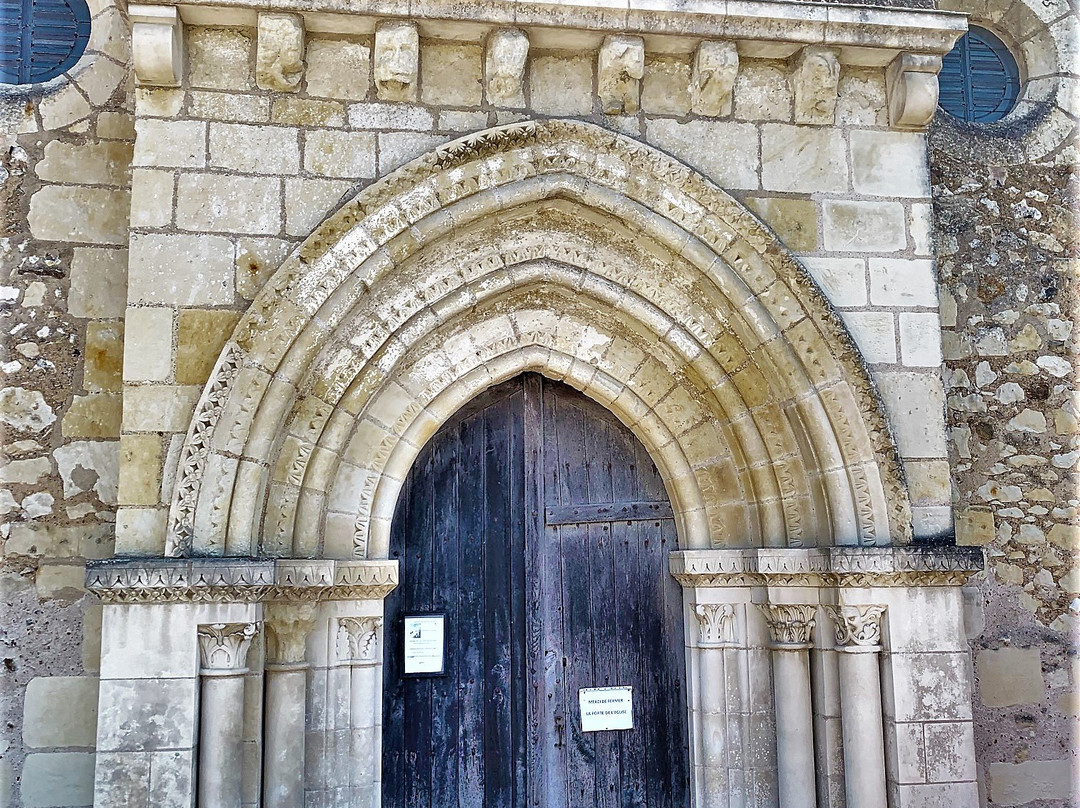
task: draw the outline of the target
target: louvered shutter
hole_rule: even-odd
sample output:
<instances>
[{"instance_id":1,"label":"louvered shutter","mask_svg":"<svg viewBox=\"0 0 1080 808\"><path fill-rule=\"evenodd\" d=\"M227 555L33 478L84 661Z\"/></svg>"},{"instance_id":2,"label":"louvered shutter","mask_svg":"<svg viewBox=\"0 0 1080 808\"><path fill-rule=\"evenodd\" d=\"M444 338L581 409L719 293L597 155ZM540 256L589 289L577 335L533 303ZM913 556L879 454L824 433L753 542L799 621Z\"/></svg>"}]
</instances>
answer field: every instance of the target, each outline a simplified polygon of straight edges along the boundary
<instances>
[{"instance_id":1,"label":"louvered shutter","mask_svg":"<svg viewBox=\"0 0 1080 808\"><path fill-rule=\"evenodd\" d=\"M1019 94L1019 73L1015 60L1004 43L988 31L973 27L944 58L939 78L939 103L942 108L965 121L984 123L999 120L1011 110Z\"/></svg>"},{"instance_id":2,"label":"louvered shutter","mask_svg":"<svg viewBox=\"0 0 1080 808\"><path fill-rule=\"evenodd\" d=\"M78 61L88 42L90 30L90 16L85 0L4 0L0 5L0 82L12 84L26 84L46 81L67 71Z\"/></svg>"}]
</instances>

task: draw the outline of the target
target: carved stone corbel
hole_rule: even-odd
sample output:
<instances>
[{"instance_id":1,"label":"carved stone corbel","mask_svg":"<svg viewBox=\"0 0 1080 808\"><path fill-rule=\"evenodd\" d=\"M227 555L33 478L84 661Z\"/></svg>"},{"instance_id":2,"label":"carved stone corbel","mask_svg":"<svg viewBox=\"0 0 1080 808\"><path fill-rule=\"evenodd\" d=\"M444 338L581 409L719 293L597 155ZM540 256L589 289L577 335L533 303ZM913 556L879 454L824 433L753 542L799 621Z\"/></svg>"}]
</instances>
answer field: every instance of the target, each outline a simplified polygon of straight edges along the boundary
<instances>
[{"instance_id":1,"label":"carved stone corbel","mask_svg":"<svg viewBox=\"0 0 1080 808\"><path fill-rule=\"evenodd\" d=\"M377 96L380 100L416 102L417 98L419 59L419 38L417 25L407 22L386 22L377 26L375 34L374 61L374 72Z\"/></svg>"},{"instance_id":2,"label":"carved stone corbel","mask_svg":"<svg viewBox=\"0 0 1080 808\"><path fill-rule=\"evenodd\" d=\"M732 109L732 94L739 67L739 58L735 43L723 41L702 41L696 49L693 62L691 86L691 107L694 114L711 117L716 117L730 114Z\"/></svg>"},{"instance_id":3,"label":"carved stone corbel","mask_svg":"<svg viewBox=\"0 0 1080 808\"><path fill-rule=\"evenodd\" d=\"M606 114L630 114L638 112L640 105L640 84L644 74L645 49L643 40L639 37L615 35L606 36L599 51L598 66L598 89L602 111Z\"/></svg>"},{"instance_id":4,"label":"carved stone corbel","mask_svg":"<svg viewBox=\"0 0 1080 808\"><path fill-rule=\"evenodd\" d=\"M812 45L802 48L795 56L792 65L792 77L794 96L794 119L797 124L830 125L834 123L840 67L838 50Z\"/></svg>"},{"instance_id":5,"label":"carved stone corbel","mask_svg":"<svg viewBox=\"0 0 1080 808\"><path fill-rule=\"evenodd\" d=\"M498 106L519 108L525 106L522 87L529 47L528 37L523 31L516 29L504 29L495 31L489 36L486 44L485 67L485 90L488 103Z\"/></svg>"},{"instance_id":6,"label":"carved stone corbel","mask_svg":"<svg viewBox=\"0 0 1080 808\"><path fill-rule=\"evenodd\" d=\"M259 13L256 64L256 84L261 89L295 93L299 90L304 71L305 32L303 17L297 14L277 13Z\"/></svg>"},{"instance_id":7,"label":"carved stone corbel","mask_svg":"<svg viewBox=\"0 0 1080 808\"><path fill-rule=\"evenodd\" d=\"M128 6L128 13L132 26L132 55L134 72L139 83L145 86L175 87L181 84L183 72L183 25L176 6L154 6L133 4Z\"/></svg>"},{"instance_id":8,"label":"carved stone corbel","mask_svg":"<svg viewBox=\"0 0 1080 808\"><path fill-rule=\"evenodd\" d=\"M890 126L897 129L922 129L929 125L937 109L939 88L937 74L941 68L942 60L940 56L924 54L902 53L893 60L886 72L886 89L888 102Z\"/></svg>"}]
</instances>

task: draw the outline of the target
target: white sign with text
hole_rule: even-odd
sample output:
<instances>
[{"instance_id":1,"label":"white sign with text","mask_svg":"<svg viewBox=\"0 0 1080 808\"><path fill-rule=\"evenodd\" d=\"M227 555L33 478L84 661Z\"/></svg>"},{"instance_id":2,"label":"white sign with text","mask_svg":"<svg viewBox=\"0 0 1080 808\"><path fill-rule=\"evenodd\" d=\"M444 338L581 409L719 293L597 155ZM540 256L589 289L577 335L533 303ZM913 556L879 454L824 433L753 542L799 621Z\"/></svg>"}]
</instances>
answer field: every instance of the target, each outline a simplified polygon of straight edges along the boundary
<instances>
[{"instance_id":1,"label":"white sign with text","mask_svg":"<svg viewBox=\"0 0 1080 808\"><path fill-rule=\"evenodd\" d=\"M633 729L632 686L619 686L617 687L585 688L579 689L579 701L581 716L581 727L583 732Z\"/></svg>"},{"instance_id":2,"label":"white sign with text","mask_svg":"<svg viewBox=\"0 0 1080 808\"><path fill-rule=\"evenodd\" d=\"M440 615L420 615L418 616L406 616L404 620L404 675L438 675L444 673L444 617Z\"/></svg>"}]
</instances>

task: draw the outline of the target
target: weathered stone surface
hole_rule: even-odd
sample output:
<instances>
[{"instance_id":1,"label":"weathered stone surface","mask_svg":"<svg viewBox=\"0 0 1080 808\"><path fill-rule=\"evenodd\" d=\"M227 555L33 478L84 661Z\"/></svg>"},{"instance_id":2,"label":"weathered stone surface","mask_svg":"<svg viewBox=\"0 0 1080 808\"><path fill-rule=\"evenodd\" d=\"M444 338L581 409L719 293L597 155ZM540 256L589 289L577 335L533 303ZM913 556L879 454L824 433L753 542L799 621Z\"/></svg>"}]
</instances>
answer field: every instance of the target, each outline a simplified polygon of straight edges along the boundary
<instances>
[{"instance_id":1,"label":"weathered stone surface","mask_svg":"<svg viewBox=\"0 0 1080 808\"><path fill-rule=\"evenodd\" d=\"M793 94L786 66L782 62L762 61L746 61L740 64L733 91L734 115L736 119L748 121L793 121Z\"/></svg>"},{"instance_id":2,"label":"weathered stone surface","mask_svg":"<svg viewBox=\"0 0 1080 808\"><path fill-rule=\"evenodd\" d=\"M662 119L647 121L646 132L650 141L701 171L720 186L730 188L758 189L757 129L751 125L721 121L692 121L685 123ZM731 150L718 150L711 144L728 143Z\"/></svg>"},{"instance_id":3,"label":"weathered stone surface","mask_svg":"<svg viewBox=\"0 0 1080 808\"><path fill-rule=\"evenodd\" d=\"M361 101L369 97L371 82L371 55L369 46L354 42L313 38L307 42L305 84L307 93L312 96Z\"/></svg>"},{"instance_id":4,"label":"weathered stone surface","mask_svg":"<svg viewBox=\"0 0 1080 808\"><path fill-rule=\"evenodd\" d=\"M41 432L56 421L56 415L46 401L42 393L36 390L28 390L21 387L5 387L0 392L0 420L11 429L18 431Z\"/></svg>"},{"instance_id":5,"label":"weathered stone surface","mask_svg":"<svg viewBox=\"0 0 1080 808\"><path fill-rule=\"evenodd\" d=\"M273 123L294 125L300 127L339 127L344 125L346 118L345 106L340 102L299 98L290 95L274 99L271 109L270 119Z\"/></svg>"},{"instance_id":6,"label":"weathered stone surface","mask_svg":"<svg viewBox=\"0 0 1080 808\"><path fill-rule=\"evenodd\" d=\"M63 482L65 496L70 497L92 490L103 503L116 504L119 445L112 441L73 441L53 451L58 470Z\"/></svg>"},{"instance_id":7,"label":"weathered stone surface","mask_svg":"<svg viewBox=\"0 0 1080 808\"><path fill-rule=\"evenodd\" d=\"M713 41L707 40L700 43L694 53L690 91L691 97L691 108L695 114L710 117L730 115L732 108L732 95L739 68L739 61L737 47L734 42Z\"/></svg>"},{"instance_id":8,"label":"weathered stone surface","mask_svg":"<svg viewBox=\"0 0 1080 808\"><path fill-rule=\"evenodd\" d=\"M173 211L174 176L172 171L161 171L146 169L134 169L131 190L131 200L132 208L130 222L133 227L164 227L171 223Z\"/></svg>"},{"instance_id":9,"label":"weathered stone surface","mask_svg":"<svg viewBox=\"0 0 1080 808\"><path fill-rule=\"evenodd\" d=\"M305 134L304 163L305 171L323 176L355 179L375 177L376 139L375 134L356 132L321 131L310 131Z\"/></svg>"},{"instance_id":10,"label":"weathered stone surface","mask_svg":"<svg viewBox=\"0 0 1080 808\"><path fill-rule=\"evenodd\" d=\"M56 806L78 806L89 805L93 802L95 757L93 752L51 752L28 754L23 764L20 792L21 805L25 808L52 808Z\"/></svg>"},{"instance_id":11,"label":"weathered stone surface","mask_svg":"<svg viewBox=\"0 0 1080 808\"><path fill-rule=\"evenodd\" d=\"M194 747L196 726L195 713L197 679L103 679L100 686L99 713L102 730L98 737L98 751L153 751L161 749L184 749Z\"/></svg>"},{"instance_id":12,"label":"weathered stone surface","mask_svg":"<svg viewBox=\"0 0 1080 808\"><path fill-rule=\"evenodd\" d=\"M248 173L263 174L296 174L300 164L297 130L286 127L252 126L237 124L210 124L209 135L210 165Z\"/></svg>"},{"instance_id":13,"label":"weathered stone surface","mask_svg":"<svg viewBox=\"0 0 1080 808\"><path fill-rule=\"evenodd\" d=\"M137 432L182 432L186 430L201 390L197 387L165 385L148 385L126 388L123 401L125 430Z\"/></svg>"},{"instance_id":14,"label":"weathered stone surface","mask_svg":"<svg viewBox=\"0 0 1080 808\"><path fill-rule=\"evenodd\" d=\"M1045 691L1039 648L1001 647L1003 648L980 650L975 657L976 675L982 704L991 707L1001 707L1042 702Z\"/></svg>"},{"instance_id":15,"label":"weathered stone surface","mask_svg":"<svg viewBox=\"0 0 1080 808\"><path fill-rule=\"evenodd\" d=\"M834 121L840 71L839 54L835 49L819 46L807 46L802 48L794 58L792 68L792 80L794 100L794 121L798 124L831 125Z\"/></svg>"},{"instance_id":16,"label":"weathered stone surface","mask_svg":"<svg viewBox=\"0 0 1080 808\"><path fill-rule=\"evenodd\" d=\"M232 121L248 123L264 123L269 120L270 98L263 96L205 91L190 91L190 115L194 118L199 118L222 121Z\"/></svg>"},{"instance_id":17,"label":"weathered stone surface","mask_svg":"<svg viewBox=\"0 0 1080 808\"><path fill-rule=\"evenodd\" d=\"M478 107L483 101L483 51L478 45L440 44L425 44L421 64L422 99L424 103L445 106Z\"/></svg>"},{"instance_id":18,"label":"weathered stone surface","mask_svg":"<svg viewBox=\"0 0 1080 808\"><path fill-rule=\"evenodd\" d=\"M766 123L762 128L762 186L770 190L803 192L842 191L848 186L847 166L843 156L842 136L838 131Z\"/></svg>"},{"instance_id":19,"label":"weathered stone surface","mask_svg":"<svg viewBox=\"0 0 1080 808\"><path fill-rule=\"evenodd\" d=\"M165 381L170 375L173 365L173 312L171 308L155 307L132 307L127 311L126 328L130 340L140 345L140 351L128 351L123 358L123 378L128 381Z\"/></svg>"},{"instance_id":20,"label":"weathered stone surface","mask_svg":"<svg viewBox=\"0 0 1080 808\"><path fill-rule=\"evenodd\" d=\"M256 84L261 89L282 92L295 92L299 90L304 70L304 23L301 15L263 12L259 14L256 53Z\"/></svg>"},{"instance_id":21,"label":"weathered stone surface","mask_svg":"<svg viewBox=\"0 0 1080 808\"><path fill-rule=\"evenodd\" d=\"M857 193L889 197L929 197L930 187L926 157L926 147L925 136L918 133L860 130L856 129L850 133L850 144L853 187Z\"/></svg>"},{"instance_id":22,"label":"weathered stone surface","mask_svg":"<svg viewBox=\"0 0 1080 808\"><path fill-rule=\"evenodd\" d=\"M417 87L419 68L419 38L415 23L399 22L382 22L376 27L374 57L374 74L377 97L385 101L417 101Z\"/></svg>"},{"instance_id":23,"label":"weathered stone surface","mask_svg":"<svg viewBox=\"0 0 1080 808\"><path fill-rule=\"evenodd\" d=\"M818 246L819 217L817 205L813 201L783 197L755 197L747 200L747 206L756 213L772 229L788 248L797 252L814 252Z\"/></svg>"},{"instance_id":24,"label":"weathered stone surface","mask_svg":"<svg viewBox=\"0 0 1080 808\"><path fill-rule=\"evenodd\" d=\"M87 395L76 395L62 417L61 430L63 435L68 438L114 438L120 433L121 417L121 395L117 393L91 393Z\"/></svg>"},{"instance_id":25,"label":"weathered stone surface","mask_svg":"<svg viewBox=\"0 0 1080 808\"><path fill-rule=\"evenodd\" d=\"M354 188L353 183L339 180L305 179L287 179L285 185L286 233L290 235L303 236L309 233L330 213L334 210L343 199L352 195Z\"/></svg>"},{"instance_id":26,"label":"weathered stone surface","mask_svg":"<svg viewBox=\"0 0 1080 808\"><path fill-rule=\"evenodd\" d=\"M870 258L869 263L870 285L870 299L872 304L882 306L914 306L937 307L937 288L933 265L929 260L915 259L911 260L882 258ZM826 242L829 235L826 230Z\"/></svg>"},{"instance_id":27,"label":"weathered stone surface","mask_svg":"<svg viewBox=\"0 0 1080 808\"><path fill-rule=\"evenodd\" d=\"M0 483L13 484L34 484L52 472L52 466L47 458L31 458L22 460L11 460L0 467Z\"/></svg>"},{"instance_id":28,"label":"weathered stone surface","mask_svg":"<svg viewBox=\"0 0 1080 808\"><path fill-rule=\"evenodd\" d=\"M98 321L87 324L83 372L83 385L88 391L119 391L121 386L124 336L124 326L122 321Z\"/></svg>"},{"instance_id":29,"label":"weathered stone surface","mask_svg":"<svg viewBox=\"0 0 1080 808\"><path fill-rule=\"evenodd\" d=\"M641 38L618 35L609 35L603 40L598 57L598 92L601 109L605 114L634 114L640 109L640 82L644 74L645 58L644 42Z\"/></svg>"},{"instance_id":30,"label":"weathered stone surface","mask_svg":"<svg viewBox=\"0 0 1080 808\"><path fill-rule=\"evenodd\" d=\"M691 109L691 67L685 60L673 57L649 57L645 70L641 92L641 108L648 114L686 115Z\"/></svg>"},{"instance_id":31,"label":"weathered stone surface","mask_svg":"<svg viewBox=\"0 0 1080 808\"><path fill-rule=\"evenodd\" d=\"M127 211L131 194L126 190L93 187L45 185L31 197L28 221L32 235L43 240L119 245L127 241Z\"/></svg>"},{"instance_id":32,"label":"weathered stone surface","mask_svg":"<svg viewBox=\"0 0 1080 808\"><path fill-rule=\"evenodd\" d=\"M69 183L121 186L127 184L132 158L133 148L131 143L110 141L83 145L54 140L46 144L44 158L35 168L37 175L40 179Z\"/></svg>"},{"instance_id":33,"label":"weathered stone surface","mask_svg":"<svg viewBox=\"0 0 1080 808\"><path fill-rule=\"evenodd\" d=\"M587 115L593 111L593 60L588 56L565 58L558 56L542 55L532 60L528 70L529 78L531 106L538 113L552 115Z\"/></svg>"},{"instance_id":34,"label":"weathered stone surface","mask_svg":"<svg viewBox=\"0 0 1080 808\"><path fill-rule=\"evenodd\" d=\"M801 260L835 307L856 307L865 306L867 302L867 270L865 260L861 258L837 258L805 257Z\"/></svg>"},{"instance_id":35,"label":"weathered stone surface","mask_svg":"<svg viewBox=\"0 0 1080 808\"><path fill-rule=\"evenodd\" d=\"M136 138L132 165L161 168L171 167L188 168L205 166L206 157L206 138L207 124L200 121L185 121L161 120L141 118L136 123Z\"/></svg>"},{"instance_id":36,"label":"weathered stone surface","mask_svg":"<svg viewBox=\"0 0 1080 808\"><path fill-rule=\"evenodd\" d=\"M254 41L248 32L241 29L193 28L185 33L185 43L188 49L187 70L188 80L192 86L239 91L254 89L252 70Z\"/></svg>"},{"instance_id":37,"label":"weathered stone surface","mask_svg":"<svg viewBox=\"0 0 1080 808\"><path fill-rule=\"evenodd\" d=\"M102 248L75 248L71 268L71 286L68 297L68 310L71 316L102 319L122 316L126 299L126 278L127 251Z\"/></svg>"},{"instance_id":38,"label":"weathered stone surface","mask_svg":"<svg viewBox=\"0 0 1080 808\"><path fill-rule=\"evenodd\" d=\"M201 232L231 232L272 235L280 232L282 219L281 196L281 180L276 178L225 176L214 174L183 174L179 180L177 189L176 222L180 229Z\"/></svg>"},{"instance_id":39,"label":"weathered stone surface","mask_svg":"<svg viewBox=\"0 0 1080 808\"><path fill-rule=\"evenodd\" d=\"M162 441L159 435L145 434L147 435L123 435L120 439L120 458L118 478L118 505L157 505L161 499L160 486L162 455Z\"/></svg>"},{"instance_id":40,"label":"weathered stone surface","mask_svg":"<svg viewBox=\"0 0 1080 808\"><path fill-rule=\"evenodd\" d=\"M98 680L92 677L70 676L34 677L27 686L24 698L23 729L23 739L27 746L33 748L62 747L94 747L96 739Z\"/></svg>"},{"instance_id":41,"label":"weathered stone surface","mask_svg":"<svg viewBox=\"0 0 1080 808\"><path fill-rule=\"evenodd\" d=\"M186 385L200 385L206 382L226 340L237 322L239 315L234 311L183 309L178 314L177 338L176 383Z\"/></svg>"},{"instance_id":42,"label":"weathered stone surface","mask_svg":"<svg viewBox=\"0 0 1080 808\"><path fill-rule=\"evenodd\" d=\"M1019 763L990 763L989 770L990 797L995 805L1008 806L1020 806L1039 800L1069 800L1074 794L1073 762L1068 759L1054 760L1031 760Z\"/></svg>"},{"instance_id":43,"label":"weathered stone surface","mask_svg":"<svg viewBox=\"0 0 1080 808\"><path fill-rule=\"evenodd\" d=\"M130 255L129 298L132 303L162 303L191 306L198 305L221 305L231 303L233 298L233 250L231 242L223 236L194 235L134 235L131 240Z\"/></svg>"},{"instance_id":44,"label":"weathered stone surface","mask_svg":"<svg viewBox=\"0 0 1080 808\"><path fill-rule=\"evenodd\" d=\"M878 372L875 376L886 410L891 418L900 454L905 457L943 457L945 453L945 434L941 416L944 406L944 396L940 381L935 375L906 372Z\"/></svg>"},{"instance_id":45,"label":"weathered stone surface","mask_svg":"<svg viewBox=\"0 0 1080 808\"><path fill-rule=\"evenodd\" d=\"M46 600L54 599L72 601L77 600L85 594L85 567L81 564L50 564L39 567L35 576L35 590L39 599Z\"/></svg>"},{"instance_id":46,"label":"weathered stone surface","mask_svg":"<svg viewBox=\"0 0 1080 808\"><path fill-rule=\"evenodd\" d=\"M995 538L995 529L993 513L991 511L969 508L957 513L955 523L957 544L963 546L982 546L990 543Z\"/></svg>"},{"instance_id":47,"label":"weathered stone surface","mask_svg":"<svg viewBox=\"0 0 1080 808\"><path fill-rule=\"evenodd\" d=\"M942 360L940 324L937 314L932 313L905 313L899 313L899 333L901 348L901 361L906 366L940 367Z\"/></svg>"},{"instance_id":48,"label":"weathered stone surface","mask_svg":"<svg viewBox=\"0 0 1080 808\"><path fill-rule=\"evenodd\" d=\"M827 200L823 204L823 228L825 249L832 251L878 252L893 252L904 248L906 244L905 229L905 213L902 205L892 202L836 201Z\"/></svg>"},{"instance_id":49,"label":"weathered stone surface","mask_svg":"<svg viewBox=\"0 0 1080 808\"><path fill-rule=\"evenodd\" d=\"M392 132L378 135L379 151L379 174L385 174L416 158L445 141L446 137L409 132Z\"/></svg>"},{"instance_id":50,"label":"weathered stone surface","mask_svg":"<svg viewBox=\"0 0 1080 808\"><path fill-rule=\"evenodd\" d=\"M503 29L494 31L489 35L486 44L484 73L485 77L485 95L488 103L495 106L521 108L525 106L523 90L523 82L529 48L528 35L517 29Z\"/></svg>"}]
</instances>

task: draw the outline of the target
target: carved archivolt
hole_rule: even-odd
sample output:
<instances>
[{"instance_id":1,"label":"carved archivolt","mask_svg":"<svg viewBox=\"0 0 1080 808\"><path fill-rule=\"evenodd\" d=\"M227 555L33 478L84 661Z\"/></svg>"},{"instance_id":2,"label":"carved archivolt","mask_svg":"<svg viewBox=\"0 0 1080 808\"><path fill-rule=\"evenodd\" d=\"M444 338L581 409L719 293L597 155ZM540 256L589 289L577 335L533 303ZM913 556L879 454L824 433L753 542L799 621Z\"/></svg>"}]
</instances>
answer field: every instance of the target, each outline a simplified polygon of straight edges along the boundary
<instances>
[{"instance_id":1,"label":"carved archivolt","mask_svg":"<svg viewBox=\"0 0 1080 808\"><path fill-rule=\"evenodd\" d=\"M687 167L648 146L587 123L547 120L500 127L444 145L373 184L321 225L281 267L238 325L206 390L184 447L169 525L168 554L384 557L398 490L421 446L456 409L486 387L529 369L566 381L607 406L634 431L651 452L668 486L683 548L907 542L911 515L898 460L878 397L851 339L807 273L738 202Z\"/></svg>"}]
</instances>

